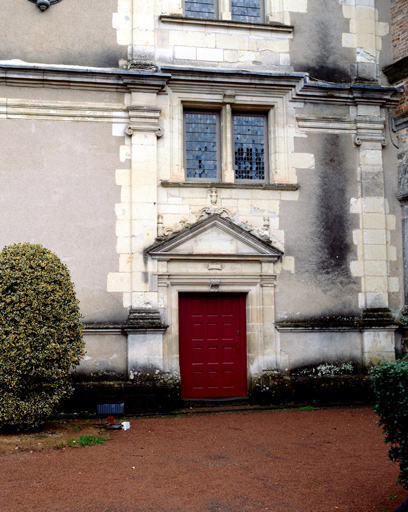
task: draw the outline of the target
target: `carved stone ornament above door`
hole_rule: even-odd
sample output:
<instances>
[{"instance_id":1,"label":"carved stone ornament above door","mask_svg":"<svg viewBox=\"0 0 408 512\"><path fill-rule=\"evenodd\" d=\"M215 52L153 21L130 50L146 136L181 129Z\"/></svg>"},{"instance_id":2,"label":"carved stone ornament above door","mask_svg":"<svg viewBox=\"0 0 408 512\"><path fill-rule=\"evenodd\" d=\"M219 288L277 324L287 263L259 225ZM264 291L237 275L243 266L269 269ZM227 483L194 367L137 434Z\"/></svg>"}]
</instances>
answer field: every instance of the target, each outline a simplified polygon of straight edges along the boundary
<instances>
[{"instance_id":1,"label":"carved stone ornament above door","mask_svg":"<svg viewBox=\"0 0 408 512\"><path fill-rule=\"evenodd\" d=\"M46 10L52 5L60 2L62 0L28 0L33 3L34 3L38 6L41 11L45 11Z\"/></svg>"}]
</instances>

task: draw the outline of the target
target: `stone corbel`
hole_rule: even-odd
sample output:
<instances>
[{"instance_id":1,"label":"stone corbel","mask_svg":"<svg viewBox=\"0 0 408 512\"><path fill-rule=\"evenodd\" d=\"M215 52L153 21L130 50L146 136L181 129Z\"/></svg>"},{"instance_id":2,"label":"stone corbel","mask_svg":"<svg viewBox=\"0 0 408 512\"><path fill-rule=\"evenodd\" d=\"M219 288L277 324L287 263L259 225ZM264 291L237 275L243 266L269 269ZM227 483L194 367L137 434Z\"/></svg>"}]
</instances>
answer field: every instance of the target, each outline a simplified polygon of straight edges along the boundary
<instances>
[{"instance_id":1,"label":"stone corbel","mask_svg":"<svg viewBox=\"0 0 408 512\"><path fill-rule=\"evenodd\" d=\"M356 134L354 137L354 145L359 146L364 142L372 142L379 143L383 146L386 146L387 143L384 132L385 130L385 121L386 121L384 117L358 116L356 119Z\"/></svg>"},{"instance_id":2,"label":"stone corbel","mask_svg":"<svg viewBox=\"0 0 408 512\"><path fill-rule=\"evenodd\" d=\"M140 106L128 106L127 109L129 113L130 122L126 130L126 135L132 136L136 132L155 132L156 136L159 138L163 136L163 131L159 124L159 120L161 109L156 107Z\"/></svg>"},{"instance_id":3,"label":"stone corbel","mask_svg":"<svg viewBox=\"0 0 408 512\"><path fill-rule=\"evenodd\" d=\"M360 146L363 142L373 142L380 143L384 148L387 144L387 142L384 136L382 136L371 134L360 134L354 136L354 143L356 146Z\"/></svg>"}]
</instances>

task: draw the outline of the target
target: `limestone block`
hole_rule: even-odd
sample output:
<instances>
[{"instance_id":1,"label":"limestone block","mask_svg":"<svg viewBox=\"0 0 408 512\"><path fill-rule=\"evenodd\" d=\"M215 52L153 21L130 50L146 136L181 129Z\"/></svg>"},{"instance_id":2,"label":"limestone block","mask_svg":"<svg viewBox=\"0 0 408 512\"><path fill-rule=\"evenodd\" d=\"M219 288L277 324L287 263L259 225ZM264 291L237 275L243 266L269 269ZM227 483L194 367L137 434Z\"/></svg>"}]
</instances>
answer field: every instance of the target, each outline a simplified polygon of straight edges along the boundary
<instances>
[{"instance_id":1,"label":"limestone block","mask_svg":"<svg viewBox=\"0 0 408 512\"><path fill-rule=\"evenodd\" d=\"M234 63L238 61L238 51L236 50L225 50L224 53L224 61L230 63Z\"/></svg>"},{"instance_id":2,"label":"limestone block","mask_svg":"<svg viewBox=\"0 0 408 512\"><path fill-rule=\"evenodd\" d=\"M370 170L370 167L378 168L382 169L382 150L361 150L360 153L360 165L369 167L365 170Z\"/></svg>"},{"instance_id":3,"label":"limestone block","mask_svg":"<svg viewBox=\"0 0 408 512\"><path fill-rule=\"evenodd\" d=\"M370 11L364 16L359 15L361 16L356 17L355 21L356 25L356 33L375 34L376 32L376 22L373 15L372 16L372 11ZM360 15L361 11L360 9L359 13Z\"/></svg>"},{"instance_id":4,"label":"limestone block","mask_svg":"<svg viewBox=\"0 0 408 512\"><path fill-rule=\"evenodd\" d=\"M291 156L291 162L293 166L297 168L308 169L314 169L315 165L315 158L313 154L305 153L293 153Z\"/></svg>"},{"instance_id":5,"label":"limestone block","mask_svg":"<svg viewBox=\"0 0 408 512\"><path fill-rule=\"evenodd\" d=\"M362 215L362 219L363 227L366 229L385 229L386 225L386 216L382 214L372 213L367 213Z\"/></svg>"},{"instance_id":6,"label":"limestone block","mask_svg":"<svg viewBox=\"0 0 408 512\"><path fill-rule=\"evenodd\" d=\"M223 60L224 51L222 49L204 48L197 48L197 60L203 61L218 62L222 62Z\"/></svg>"},{"instance_id":7,"label":"limestone block","mask_svg":"<svg viewBox=\"0 0 408 512\"><path fill-rule=\"evenodd\" d=\"M288 54L280 54L280 65L283 66L290 66L291 62L290 59L290 55Z\"/></svg>"},{"instance_id":8,"label":"limestone block","mask_svg":"<svg viewBox=\"0 0 408 512\"><path fill-rule=\"evenodd\" d=\"M131 253L131 238L129 237L122 237L117 239L116 246L116 252L119 254L127 254Z\"/></svg>"},{"instance_id":9,"label":"limestone block","mask_svg":"<svg viewBox=\"0 0 408 512\"><path fill-rule=\"evenodd\" d=\"M373 292L387 292L388 288L388 281L386 277L371 277L367 276L365 280L365 290L362 291Z\"/></svg>"},{"instance_id":10,"label":"limestone block","mask_svg":"<svg viewBox=\"0 0 408 512\"><path fill-rule=\"evenodd\" d=\"M374 244L385 245L386 241L385 230L377 229L367 229L363 230L363 235L364 243L367 244Z\"/></svg>"},{"instance_id":11,"label":"limestone block","mask_svg":"<svg viewBox=\"0 0 408 512\"><path fill-rule=\"evenodd\" d=\"M356 245L362 244L362 232L364 232L360 229L358 230L353 230L353 243Z\"/></svg>"},{"instance_id":12,"label":"limestone block","mask_svg":"<svg viewBox=\"0 0 408 512\"><path fill-rule=\"evenodd\" d=\"M132 265L131 266L132 260L131 255L129 254L120 254L119 259L119 272L122 273L130 273Z\"/></svg>"},{"instance_id":13,"label":"limestone block","mask_svg":"<svg viewBox=\"0 0 408 512\"><path fill-rule=\"evenodd\" d=\"M133 34L133 44L139 45L144 46L142 45L149 46L154 46L155 42L155 34L154 30L148 30L140 28L139 29L134 31Z\"/></svg>"},{"instance_id":14,"label":"limestone block","mask_svg":"<svg viewBox=\"0 0 408 512\"><path fill-rule=\"evenodd\" d=\"M387 276L388 272L387 265L386 261L366 261L365 264L365 274L368 276Z\"/></svg>"},{"instance_id":15,"label":"limestone block","mask_svg":"<svg viewBox=\"0 0 408 512\"><path fill-rule=\"evenodd\" d=\"M257 40L257 48L253 48L254 50L257 49L260 51L268 50L268 51L280 53L285 53L289 52L289 39L277 38L273 38L269 39L261 39Z\"/></svg>"},{"instance_id":16,"label":"limestone block","mask_svg":"<svg viewBox=\"0 0 408 512\"><path fill-rule=\"evenodd\" d=\"M389 277L388 280L388 291L391 293L396 293L400 291L399 282L399 278L397 277Z\"/></svg>"},{"instance_id":17,"label":"limestone block","mask_svg":"<svg viewBox=\"0 0 408 512\"><path fill-rule=\"evenodd\" d=\"M136 203L132 205L132 215L133 219L155 219L157 215L157 205L150 203Z\"/></svg>"},{"instance_id":18,"label":"limestone block","mask_svg":"<svg viewBox=\"0 0 408 512\"><path fill-rule=\"evenodd\" d=\"M125 237L130 236L130 224L129 220L117 220L116 223L116 236L121 237Z\"/></svg>"},{"instance_id":19,"label":"limestone block","mask_svg":"<svg viewBox=\"0 0 408 512\"><path fill-rule=\"evenodd\" d=\"M368 292L362 294L363 298L363 302L361 308L367 307L368 308L381 308L388 307L388 293L384 292Z\"/></svg>"},{"instance_id":20,"label":"limestone block","mask_svg":"<svg viewBox=\"0 0 408 512\"><path fill-rule=\"evenodd\" d=\"M383 197L367 197L363 198L363 211L367 213L385 213L384 201L385 201Z\"/></svg>"},{"instance_id":21,"label":"limestone block","mask_svg":"<svg viewBox=\"0 0 408 512\"><path fill-rule=\"evenodd\" d=\"M129 203L131 200L131 195L132 191L130 186L123 186L122 185L120 194L121 202L124 203Z\"/></svg>"},{"instance_id":22,"label":"limestone block","mask_svg":"<svg viewBox=\"0 0 408 512\"><path fill-rule=\"evenodd\" d=\"M216 34L216 38L215 45L218 48L224 49L247 50L249 49L249 42L248 37L239 37L238 35L226 34ZM202 43L200 46L204 46ZM257 49L256 47L252 49Z\"/></svg>"},{"instance_id":23,"label":"limestone block","mask_svg":"<svg viewBox=\"0 0 408 512\"><path fill-rule=\"evenodd\" d=\"M396 228L396 216L394 215L386 215L386 226L388 230L395 230Z\"/></svg>"},{"instance_id":24,"label":"limestone block","mask_svg":"<svg viewBox=\"0 0 408 512\"><path fill-rule=\"evenodd\" d=\"M282 260L282 269L291 273L294 274L295 270L295 261L294 257L290 256L284 256Z\"/></svg>"},{"instance_id":25,"label":"limestone block","mask_svg":"<svg viewBox=\"0 0 408 512\"><path fill-rule=\"evenodd\" d=\"M131 174L129 169L117 169L115 172L115 180L117 185L120 186L130 186L131 180Z\"/></svg>"},{"instance_id":26,"label":"limestone block","mask_svg":"<svg viewBox=\"0 0 408 512\"><path fill-rule=\"evenodd\" d=\"M210 32L188 31L169 31L169 44L173 46L203 47L204 49L209 48L216 48L216 35Z\"/></svg>"},{"instance_id":27,"label":"limestone block","mask_svg":"<svg viewBox=\"0 0 408 512\"><path fill-rule=\"evenodd\" d=\"M170 214L187 215L190 213L190 209L189 205L183 204L176 205L172 204L160 204L162 205L158 205L158 213L161 214Z\"/></svg>"},{"instance_id":28,"label":"limestone block","mask_svg":"<svg viewBox=\"0 0 408 512\"><path fill-rule=\"evenodd\" d=\"M356 36L355 34L347 33L343 33L342 36L342 46L346 48L355 48L356 46Z\"/></svg>"},{"instance_id":29,"label":"limestone block","mask_svg":"<svg viewBox=\"0 0 408 512\"><path fill-rule=\"evenodd\" d=\"M242 63L252 63L255 61L260 61L261 57L260 53L258 52L244 51L238 51L238 61Z\"/></svg>"},{"instance_id":30,"label":"limestone block","mask_svg":"<svg viewBox=\"0 0 408 512\"><path fill-rule=\"evenodd\" d=\"M377 25L376 32L378 36L382 37L388 34L389 32L389 24L384 22L377 22Z\"/></svg>"},{"instance_id":31,"label":"limestone block","mask_svg":"<svg viewBox=\"0 0 408 512\"><path fill-rule=\"evenodd\" d=\"M188 47L176 46L174 48L174 55L175 59L186 60L195 60L197 59L196 48L192 47Z\"/></svg>"},{"instance_id":32,"label":"limestone block","mask_svg":"<svg viewBox=\"0 0 408 512\"><path fill-rule=\"evenodd\" d=\"M362 261L352 261L350 264L350 269L352 276L357 277L362 277L364 274L364 265Z\"/></svg>"},{"instance_id":33,"label":"limestone block","mask_svg":"<svg viewBox=\"0 0 408 512\"><path fill-rule=\"evenodd\" d=\"M121 145L120 148L120 161L123 162L124 162L131 159L131 147L128 145Z\"/></svg>"},{"instance_id":34,"label":"limestone block","mask_svg":"<svg viewBox=\"0 0 408 512\"><path fill-rule=\"evenodd\" d=\"M115 204L115 211L117 219L120 220L130 219L131 215L130 210L130 204L128 203L119 203Z\"/></svg>"},{"instance_id":35,"label":"limestone block","mask_svg":"<svg viewBox=\"0 0 408 512\"><path fill-rule=\"evenodd\" d=\"M109 272L107 279L107 292L131 292L131 277L130 273L118 272Z\"/></svg>"},{"instance_id":36,"label":"limestone block","mask_svg":"<svg viewBox=\"0 0 408 512\"><path fill-rule=\"evenodd\" d=\"M365 259L369 261L369 260L378 261L386 261L387 259L387 247L384 245L365 245L364 248Z\"/></svg>"},{"instance_id":37,"label":"limestone block","mask_svg":"<svg viewBox=\"0 0 408 512\"><path fill-rule=\"evenodd\" d=\"M363 210L363 201L361 197L357 198L356 197L352 197L350 200L350 213L361 213Z\"/></svg>"},{"instance_id":38,"label":"limestone block","mask_svg":"<svg viewBox=\"0 0 408 512\"><path fill-rule=\"evenodd\" d=\"M362 116L381 116L381 108L375 105L371 105L359 104L357 107L357 115ZM367 142L363 143L364 148L371 149L376 149L380 152L382 152L382 148L380 142L372 142L374 143Z\"/></svg>"},{"instance_id":39,"label":"limestone block","mask_svg":"<svg viewBox=\"0 0 408 512\"><path fill-rule=\"evenodd\" d=\"M356 34L356 47L363 47L367 49L371 49L368 51L375 51L376 47L376 36L373 32L372 34Z\"/></svg>"}]
</instances>

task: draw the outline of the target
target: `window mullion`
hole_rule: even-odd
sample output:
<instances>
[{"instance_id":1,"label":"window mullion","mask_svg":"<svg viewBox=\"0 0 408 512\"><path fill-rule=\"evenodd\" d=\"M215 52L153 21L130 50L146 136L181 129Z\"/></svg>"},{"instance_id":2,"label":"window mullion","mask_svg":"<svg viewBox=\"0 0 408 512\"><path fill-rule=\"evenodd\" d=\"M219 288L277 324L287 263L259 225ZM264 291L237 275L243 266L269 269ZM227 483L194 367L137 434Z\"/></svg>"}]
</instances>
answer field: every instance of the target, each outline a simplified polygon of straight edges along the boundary
<instances>
[{"instance_id":1,"label":"window mullion","mask_svg":"<svg viewBox=\"0 0 408 512\"><path fill-rule=\"evenodd\" d=\"M222 182L233 183L234 181L233 152L233 136L232 113L231 104L225 104L222 110L221 125L221 137L222 159Z\"/></svg>"},{"instance_id":2,"label":"window mullion","mask_svg":"<svg viewBox=\"0 0 408 512\"><path fill-rule=\"evenodd\" d=\"M220 19L225 20L231 20L231 13L230 0L218 0L218 15Z\"/></svg>"}]
</instances>

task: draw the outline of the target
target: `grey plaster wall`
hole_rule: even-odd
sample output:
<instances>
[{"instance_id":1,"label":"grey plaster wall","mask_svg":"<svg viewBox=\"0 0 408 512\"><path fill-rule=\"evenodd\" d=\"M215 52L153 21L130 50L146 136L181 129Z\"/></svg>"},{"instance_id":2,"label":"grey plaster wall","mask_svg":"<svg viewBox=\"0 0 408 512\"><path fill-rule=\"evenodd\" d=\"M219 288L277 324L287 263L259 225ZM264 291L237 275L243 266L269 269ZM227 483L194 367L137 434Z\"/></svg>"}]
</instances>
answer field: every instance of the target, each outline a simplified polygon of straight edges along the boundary
<instances>
[{"instance_id":1,"label":"grey plaster wall","mask_svg":"<svg viewBox=\"0 0 408 512\"><path fill-rule=\"evenodd\" d=\"M0 120L3 152L0 169L0 202L2 209L0 220L0 247L13 243L22 242L39 243L53 251L68 265L86 321L109 321L126 319L127 313L122 304L122 294L107 293L107 274L118 270L115 229L116 219L114 204L120 202L120 189L115 182L115 169L123 166L119 160L119 148L122 138L112 136L110 124L41 121L25 119L21 120Z\"/></svg>"},{"instance_id":2,"label":"grey plaster wall","mask_svg":"<svg viewBox=\"0 0 408 512\"><path fill-rule=\"evenodd\" d=\"M350 197L357 197L356 171L357 167L357 151L349 135L325 134L309 134L306 139L298 139L295 146L295 151L303 152L312 151L316 158L315 169L298 170L300 193L298 202L281 202L281 225L285 233L285 255L295 257L295 271L293 275L284 272L279 277L276 297L277 319L304 320L313 317L359 314L357 299L360 286L360 280L352 276L350 270L350 261L357 259L356 248L352 239L352 230L358 228L358 216L350 214Z\"/></svg>"},{"instance_id":3,"label":"grey plaster wall","mask_svg":"<svg viewBox=\"0 0 408 512\"><path fill-rule=\"evenodd\" d=\"M332 0L314 0L308 3L307 13L291 13L291 22L295 27L294 39L291 44L291 62L295 71L308 72L314 78L331 82L350 82L352 77L352 65L355 61L355 49L342 48L342 33L349 32L349 20L345 19L342 12L342 6L339 2Z\"/></svg>"},{"instance_id":4,"label":"grey plaster wall","mask_svg":"<svg viewBox=\"0 0 408 512\"><path fill-rule=\"evenodd\" d=\"M118 67L119 58L126 58L126 48L117 44L116 31L112 26L112 13L117 12L117 0L65 0L52 6L46 12L41 12L37 6L27 0L0 0L0 18L1 22L0 39L0 60L20 59L27 62L102 67Z\"/></svg>"},{"instance_id":5,"label":"grey plaster wall","mask_svg":"<svg viewBox=\"0 0 408 512\"><path fill-rule=\"evenodd\" d=\"M342 363L351 362L357 364L361 364L362 360L361 338L362 336L360 332L328 332L312 333L302 332L300 333L281 333L280 338L281 346L281 350L289 355L289 369L299 368L309 365L315 365L321 363Z\"/></svg>"}]
</instances>

